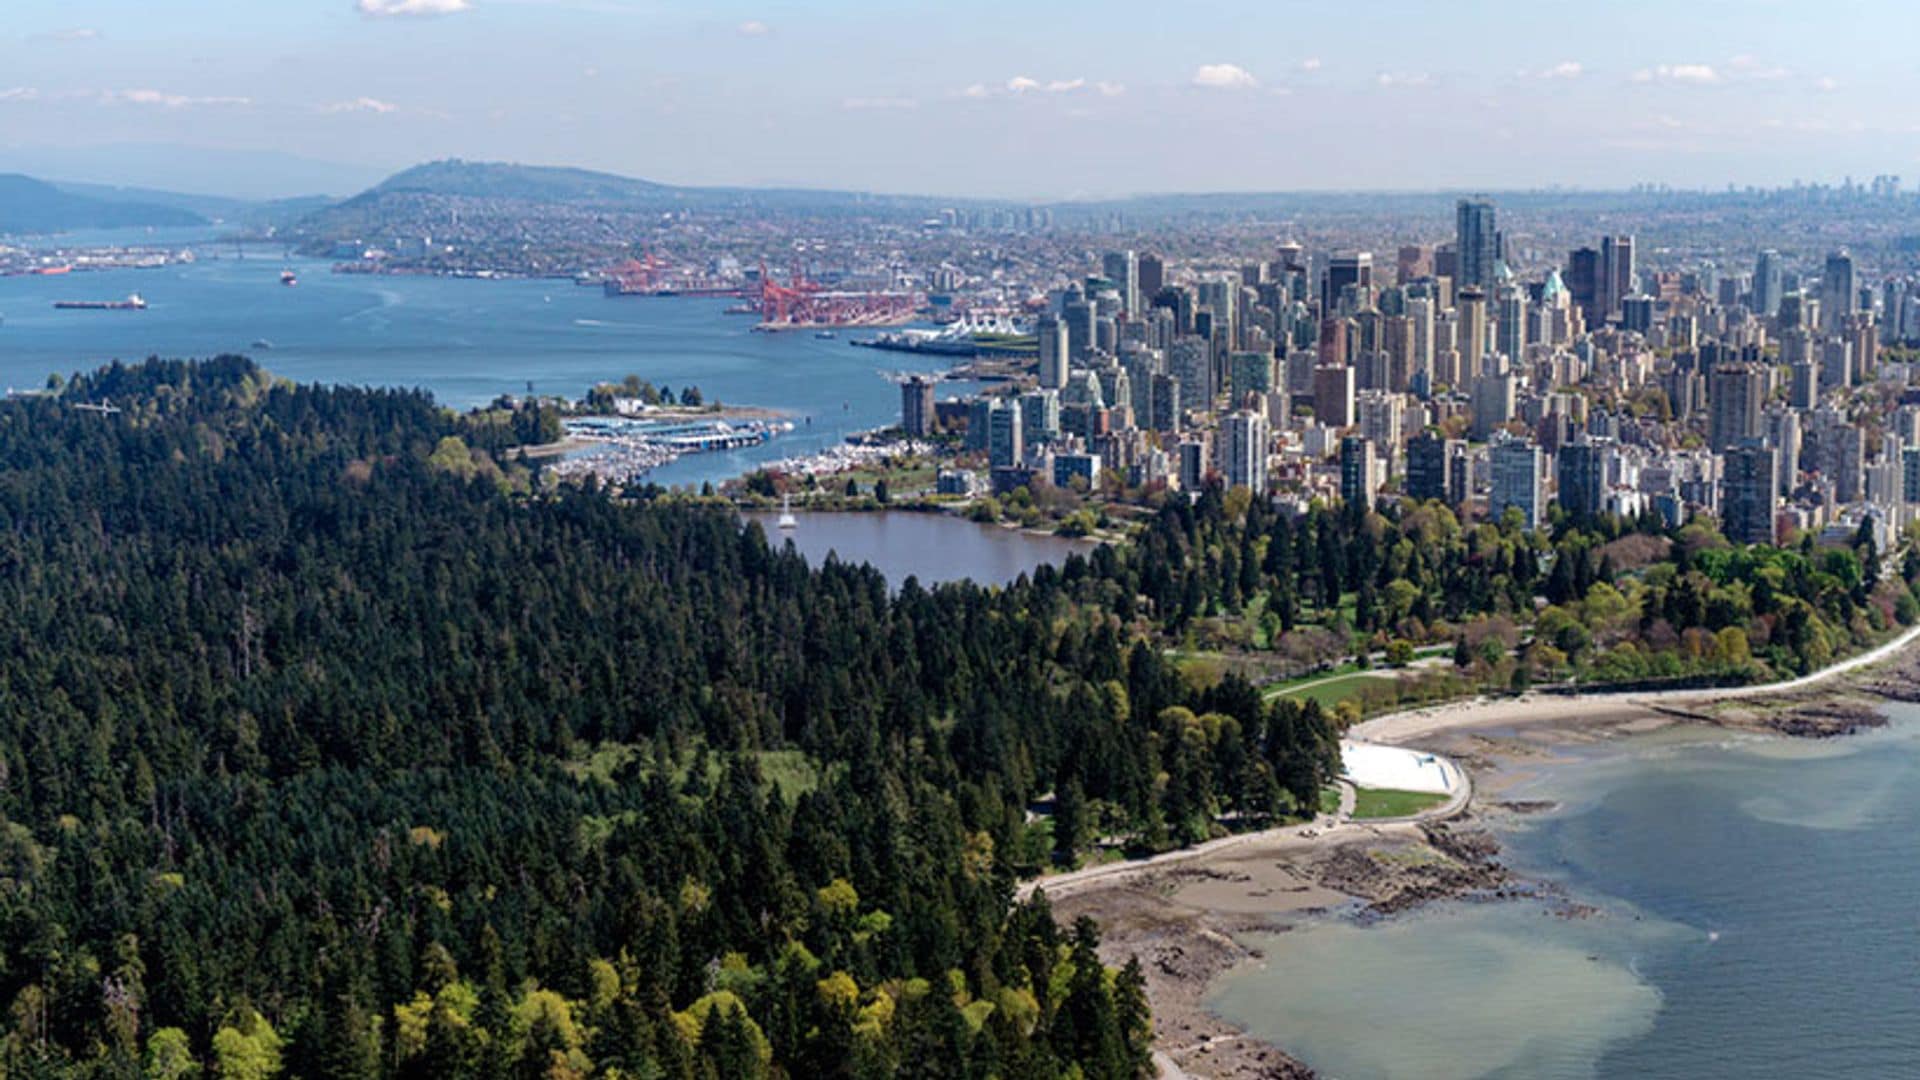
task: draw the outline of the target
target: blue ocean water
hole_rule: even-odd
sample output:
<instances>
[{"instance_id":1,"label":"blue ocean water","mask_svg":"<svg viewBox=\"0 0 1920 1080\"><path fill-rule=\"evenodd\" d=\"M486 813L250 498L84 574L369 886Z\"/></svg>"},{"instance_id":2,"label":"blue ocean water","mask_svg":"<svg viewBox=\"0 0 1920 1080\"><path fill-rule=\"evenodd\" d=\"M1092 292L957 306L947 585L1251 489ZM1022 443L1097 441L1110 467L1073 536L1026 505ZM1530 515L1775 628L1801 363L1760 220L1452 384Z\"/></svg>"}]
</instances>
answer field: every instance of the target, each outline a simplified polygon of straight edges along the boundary
<instances>
[{"instance_id":1,"label":"blue ocean water","mask_svg":"<svg viewBox=\"0 0 1920 1080\"><path fill-rule=\"evenodd\" d=\"M1507 859L1526 874L1558 881L1599 914L1568 920L1535 903L1451 903L1368 927L1333 918L1265 938L1266 963L1223 983L1214 1001L1224 1014L1303 1057L1329 1077L1603 1077L1920 1076L1920 873L1913 861L1920 829L1920 709L1896 705L1887 730L1821 743L1678 730L1602 744L1548 770L1509 797L1555 800L1560 809L1506 828Z\"/></svg>"},{"instance_id":2,"label":"blue ocean water","mask_svg":"<svg viewBox=\"0 0 1920 1080\"><path fill-rule=\"evenodd\" d=\"M652 474L663 484L693 484L737 475L767 461L814 452L859 431L898 422L899 390L880 375L881 369L915 368L914 358L851 347L848 332L826 341L808 333L752 333L753 318L724 314L725 300L685 298L611 298L569 282L334 275L328 264L251 246L240 259L232 245L205 244L196 263L165 268L0 278L0 386L38 388L50 372L72 373L115 359L245 352L274 373L300 381L426 388L445 404L463 409L528 389L579 397L593 383L633 374L675 390L696 384L708 399L782 409L790 413L797 430L762 446L727 453L690 455ZM141 312L55 310L56 299L116 299L138 291L151 305ZM147 236L106 234L83 239L132 243ZM287 288L278 282L282 268L296 270L300 284Z\"/></svg>"}]
</instances>

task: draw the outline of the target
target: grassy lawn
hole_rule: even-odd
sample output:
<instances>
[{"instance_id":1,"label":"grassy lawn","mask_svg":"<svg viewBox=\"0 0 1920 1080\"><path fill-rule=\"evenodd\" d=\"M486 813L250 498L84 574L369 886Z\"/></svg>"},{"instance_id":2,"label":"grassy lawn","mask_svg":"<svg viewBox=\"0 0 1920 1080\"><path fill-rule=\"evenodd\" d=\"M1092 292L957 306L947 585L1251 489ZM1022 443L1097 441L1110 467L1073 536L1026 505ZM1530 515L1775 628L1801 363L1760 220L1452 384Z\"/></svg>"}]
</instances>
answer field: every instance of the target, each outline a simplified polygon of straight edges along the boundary
<instances>
[{"instance_id":1,"label":"grassy lawn","mask_svg":"<svg viewBox=\"0 0 1920 1080\"><path fill-rule=\"evenodd\" d=\"M1272 697L1316 701L1325 709L1332 709L1341 701L1353 696L1369 685L1379 685L1383 679L1393 679L1392 673L1382 672L1355 671L1349 674L1330 678L1322 676L1326 681L1316 682L1308 681L1291 689L1283 688Z\"/></svg>"},{"instance_id":2,"label":"grassy lawn","mask_svg":"<svg viewBox=\"0 0 1920 1080\"><path fill-rule=\"evenodd\" d=\"M1358 789L1354 813L1354 819L1384 819L1408 817L1442 804L1448 797L1442 794L1385 789Z\"/></svg>"},{"instance_id":3,"label":"grassy lawn","mask_svg":"<svg viewBox=\"0 0 1920 1080\"><path fill-rule=\"evenodd\" d=\"M1340 789L1334 785L1321 788L1319 802L1319 813L1332 815L1338 811L1341 797Z\"/></svg>"}]
</instances>

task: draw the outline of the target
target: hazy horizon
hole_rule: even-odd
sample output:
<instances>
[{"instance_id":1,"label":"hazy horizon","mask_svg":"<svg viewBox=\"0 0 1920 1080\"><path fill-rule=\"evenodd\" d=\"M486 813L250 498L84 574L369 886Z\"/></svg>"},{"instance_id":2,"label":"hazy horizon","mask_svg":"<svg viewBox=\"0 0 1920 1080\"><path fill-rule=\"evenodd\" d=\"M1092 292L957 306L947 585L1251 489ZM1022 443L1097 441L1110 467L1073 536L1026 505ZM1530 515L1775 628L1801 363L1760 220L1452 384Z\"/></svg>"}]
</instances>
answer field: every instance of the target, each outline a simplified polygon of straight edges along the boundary
<instances>
[{"instance_id":1,"label":"hazy horizon","mask_svg":"<svg viewBox=\"0 0 1920 1080\"><path fill-rule=\"evenodd\" d=\"M132 0L25 0L0 40L0 123L8 133L0 167L49 149L102 159L77 180L158 187L221 175L178 163L170 180L108 172L115 148L140 142L234 157L270 152L306 160L314 181L282 162L272 194L349 193L341 184L445 157L577 166L687 186L789 187L1052 201L1162 193L1622 189L1647 182L1703 190L1920 174L1920 126L1905 112L1920 75L1832 30L1836 20L1889 41L1920 34L1920 10L1883 2L1808 7L1714 2L1672 8L1643 0L1540 17L1538 6L1498 0L1433 17L1410 0L1383 0L1366 9L1276 8L1172 20L1155 5L1072 2L1038 8L990 0L952 15L936 4L721 2L686 11L634 0L316 0L263 6L180 0L160 19ZM232 178L256 198L264 177ZM1388 33L1396 24L1421 26L1421 35Z\"/></svg>"}]
</instances>

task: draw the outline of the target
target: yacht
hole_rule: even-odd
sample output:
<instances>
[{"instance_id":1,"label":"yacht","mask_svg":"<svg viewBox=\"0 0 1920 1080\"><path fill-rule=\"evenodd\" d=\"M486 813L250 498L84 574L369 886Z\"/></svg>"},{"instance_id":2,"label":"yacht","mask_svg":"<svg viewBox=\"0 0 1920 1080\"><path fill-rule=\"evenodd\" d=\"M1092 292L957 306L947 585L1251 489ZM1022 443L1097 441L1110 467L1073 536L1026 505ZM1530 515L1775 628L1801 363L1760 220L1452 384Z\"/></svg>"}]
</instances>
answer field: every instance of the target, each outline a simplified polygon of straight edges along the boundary
<instances>
[{"instance_id":1,"label":"yacht","mask_svg":"<svg viewBox=\"0 0 1920 1080\"><path fill-rule=\"evenodd\" d=\"M785 530L797 528L797 519L790 509L790 495L783 495L782 509L777 522L778 528Z\"/></svg>"}]
</instances>

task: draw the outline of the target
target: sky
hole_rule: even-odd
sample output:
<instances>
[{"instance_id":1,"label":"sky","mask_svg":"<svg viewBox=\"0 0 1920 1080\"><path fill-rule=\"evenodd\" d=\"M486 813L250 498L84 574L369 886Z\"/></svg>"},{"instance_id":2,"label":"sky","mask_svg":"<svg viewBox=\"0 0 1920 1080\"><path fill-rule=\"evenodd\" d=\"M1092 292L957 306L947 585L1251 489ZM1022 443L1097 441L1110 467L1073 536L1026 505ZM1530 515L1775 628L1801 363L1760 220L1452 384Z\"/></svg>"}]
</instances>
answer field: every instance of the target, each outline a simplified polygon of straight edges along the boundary
<instances>
[{"instance_id":1,"label":"sky","mask_svg":"<svg viewBox=\"0 0 1920 1080\"><path fill-rule=\"evenodd\" d=\"M1920 180L1920 71L1909 55L1920 34L1920 3L1733 0L1238 2L812 0L8 0L0 34L0 166L87 180L254 196L345 191L418 161L446 157L584 166L680 184L816 187L1044 200L1164 192L1391 189L1772 185L1899 173L1910 191Z\"/></svg>"}]
</instances>

